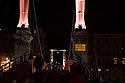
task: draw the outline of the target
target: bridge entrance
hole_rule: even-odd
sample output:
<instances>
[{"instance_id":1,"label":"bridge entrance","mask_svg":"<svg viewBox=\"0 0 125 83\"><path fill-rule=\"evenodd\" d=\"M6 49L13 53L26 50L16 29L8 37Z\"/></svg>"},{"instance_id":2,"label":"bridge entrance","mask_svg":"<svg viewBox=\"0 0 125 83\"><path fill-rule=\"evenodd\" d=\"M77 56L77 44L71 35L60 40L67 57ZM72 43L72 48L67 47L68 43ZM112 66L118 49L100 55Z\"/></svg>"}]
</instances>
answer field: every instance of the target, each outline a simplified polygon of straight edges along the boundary
<instances>
[{"instance_id":1,"label":"bridge entrance","mask_svg":"<svg viewBox=\"0 0 125 83\"><path fill-rule=\"evenodd\" d=\"M53 63L56 64L57 63L63 65L63 51L53 51Z\"/></svg>"},{"instance_id":2,"label":"bridge entrance","mask_svg":"<svg viewBox=\"0 0 125 83\"><path fill-rule=\"evenodd\" d=\"M66 50L64 50L58 49L60 50L56 49L51 49L50 52L51 50L50 59L50 64L55 64L53 65L57 64L60 65L64 70L66 59L66 52L65 54Z\"/></svg>"}]
</instances>

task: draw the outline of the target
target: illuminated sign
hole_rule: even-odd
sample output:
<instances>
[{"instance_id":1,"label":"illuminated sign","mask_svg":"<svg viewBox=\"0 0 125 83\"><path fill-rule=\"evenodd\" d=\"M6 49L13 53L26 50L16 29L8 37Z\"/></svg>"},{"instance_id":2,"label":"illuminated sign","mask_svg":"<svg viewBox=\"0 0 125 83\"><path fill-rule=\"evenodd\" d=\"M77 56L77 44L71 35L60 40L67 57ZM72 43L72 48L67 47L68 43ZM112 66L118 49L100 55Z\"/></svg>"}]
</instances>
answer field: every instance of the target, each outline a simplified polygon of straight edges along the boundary
<instances>
[{"instance_id":1,"label":"illuminated sign","mask_svg":"<svg viewBox=\"0 0 125 83\"><path fill-rule=\"evenodd\" d=\"M75 51L86 51L86 44L75 44Z\"/></svg>"}]
</instances>

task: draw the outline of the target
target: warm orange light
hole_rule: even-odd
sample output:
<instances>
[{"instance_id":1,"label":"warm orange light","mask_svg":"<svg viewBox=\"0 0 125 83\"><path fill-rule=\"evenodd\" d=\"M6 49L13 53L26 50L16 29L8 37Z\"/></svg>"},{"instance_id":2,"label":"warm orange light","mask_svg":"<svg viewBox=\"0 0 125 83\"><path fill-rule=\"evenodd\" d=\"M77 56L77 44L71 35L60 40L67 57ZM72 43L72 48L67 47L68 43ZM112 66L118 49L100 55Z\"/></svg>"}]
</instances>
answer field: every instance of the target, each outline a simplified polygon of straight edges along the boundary
<instances>
[{"instance_id":1,"label":"warm orange light","mask_svg":"<svg viewBox=\"0 0 125 83\"><path fill-rule=\"evenodd\" d=\"M75 44L75 51L86 51L86 44Z\"/></svg>"},{"instance_id":2,"label":"warm orange light","mask_svg":"<svg viewBox=\"0 0 125 83\"><path fill-rule=\"evenodd\" d=\"M13 68L12 67L12 63L14 63L9 61L11 60L7 57L6 56L5 60L2 60L0 66L2 66L2 69L4 69L3 72L5 72L9 70L9 68ZM10 66L11 67L9 67L9 66Z\"/></svg>"}]
</instances>

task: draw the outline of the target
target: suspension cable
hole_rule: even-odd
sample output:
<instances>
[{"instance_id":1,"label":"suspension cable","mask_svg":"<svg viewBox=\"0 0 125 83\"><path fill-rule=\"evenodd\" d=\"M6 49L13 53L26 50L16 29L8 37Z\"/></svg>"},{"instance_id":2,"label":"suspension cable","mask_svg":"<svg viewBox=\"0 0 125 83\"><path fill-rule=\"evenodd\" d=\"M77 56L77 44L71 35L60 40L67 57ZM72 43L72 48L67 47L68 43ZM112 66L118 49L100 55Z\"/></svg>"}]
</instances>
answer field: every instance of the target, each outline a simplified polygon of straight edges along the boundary
<instances>
[{"instance_id":1,"label":"suspension cable","mask_svg":"<svg viewBox=\"0 0 125 83\"><path fill-rule=\"evenodd\" d=\"M42 50L41 45L39 33L37 22L37 20L36 13L34 0L33 1L33 9L35 18L36 26L35 24L36 28L36 31L38 36L36 37L38 37L38 41L40 48L41 55L43 59L44 59Z\"/></svg>"},{"instance_id":2,"label":"suspension cable","mask_svg":"<svg viewBox=\"0 0 125 83\"><path fill-rule=\"evenodd\" d=\"M73 36L74 24L74 19L75 13L75 9L74 7L73 13L73 17L71 30L70 38L70 42L69 53L68 60L73 56L72 51L72 47L73 39L72 35Z\"/></svg>"}]
</instances>

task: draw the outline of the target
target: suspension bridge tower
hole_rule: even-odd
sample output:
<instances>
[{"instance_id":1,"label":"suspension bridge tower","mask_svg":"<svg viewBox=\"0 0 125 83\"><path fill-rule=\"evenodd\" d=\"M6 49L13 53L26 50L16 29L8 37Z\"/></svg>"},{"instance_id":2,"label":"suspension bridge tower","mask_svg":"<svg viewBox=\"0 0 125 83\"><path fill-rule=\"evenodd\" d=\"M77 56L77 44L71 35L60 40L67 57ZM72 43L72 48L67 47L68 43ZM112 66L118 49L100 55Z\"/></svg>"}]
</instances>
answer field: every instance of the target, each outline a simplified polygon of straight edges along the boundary
<instances>
[{"instance_id":1,"label":"suspension bridge tower","mask_svg":"<svg viewBox=\"0 0 125 83\"><path fill-rule=\"evenodd\" d=\"M85 18L85 0L75 0L75 14L76 14L75 18L76 16L75 21L75 26L73 26L72 36L70 37L72 37L71 40L72 44L71 42L72 49L72 53L70 54L76 54L82 57L87 64L88 60L88 56L87 52L88 46L88 34L86 30L85 20L84 16Z\"/></svg>"},{"instance_id":2,"label":"suspension bridge tower","mask_svg":"<svg viewBox=\"0 0 125 83\"><path fill-rule=\"evenodd\" d=\"M75 0L75 12L73 12L73 17L74 18L75 17L75 21L74 23L74 19L73 20L73 25L72 23L73 27L72 25L71 35L70 46L69 52L69 56L68 60L69 59L66 64L66 68L65 69L70 71L70 67L76 59L75 58L78 54L87 64L88 62L88 34L86 30L85 19L84 20L85 6L85 0ZM81 59L77 59L77 61L79 60Z\"/></svg>"},{"instance_id":3,"label":"suspension bridge tower","mask_svg":"<svg viewBox=\"0 0 125 83\"><path fill-rule=\"evenodd\" d=\"M73 24L71 35L71 41L70 45L71 51L70 50L71 59L72 61L73 59L74 63L76 58L74 57L78 56L80 56L78 57L80 58L77 57L77 59L76 63L80 63L81 61L81 59L78 59L81 58L82 58L82 59L85 65L86 64L88 67L89 65L89 71L93 70L93 75L95 80L94 81L97 81L99 77L98 76L98 70L97 72L98 66L96 60L96 56L94 50L93 38L92 34L87 32L85 22L85 0L75 0L76 6L75 4L76 10L75 8L76 12L75 10L76 17L75 15L76 19L75 17L76 21L75 19L75 27ZM95 83L97 82L93 82Z\"/></svg>"},{"instance_id":4,"label":"suspension bridge tower","mask_svg":"<svg viewBox=\"0 0 125 83\"><path fill-rule=\"evenodd\" d=\"M33 38L30 31L28 20L28 16L29 4L29 0L20 0L19 3L19 7L20 13L19 11L20 16L19 14L19 20L16 30L16 34L14 35L15 39L15 53L14 58L15 58L22 55L22 54L26 53L30 53L30 45L31 41Z\"/></svg>"}]
</instances>

